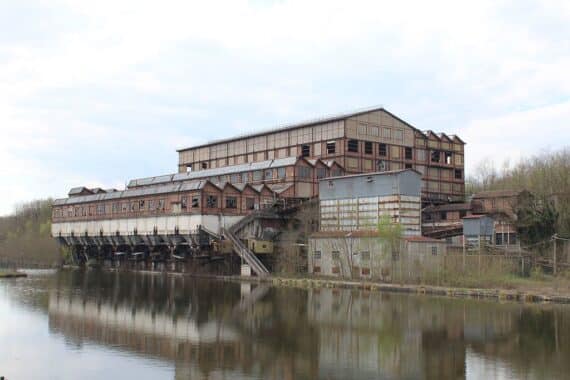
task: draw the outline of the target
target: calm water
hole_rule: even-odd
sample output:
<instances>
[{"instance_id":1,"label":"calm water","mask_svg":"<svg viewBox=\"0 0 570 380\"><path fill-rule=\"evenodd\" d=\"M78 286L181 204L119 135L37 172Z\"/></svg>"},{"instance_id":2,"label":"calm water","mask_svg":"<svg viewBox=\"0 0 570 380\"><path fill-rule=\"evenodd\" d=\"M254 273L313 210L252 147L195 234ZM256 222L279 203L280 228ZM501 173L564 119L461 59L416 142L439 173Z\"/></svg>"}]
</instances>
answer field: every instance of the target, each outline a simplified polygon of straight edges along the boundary
<instances>
[{"instance_id":1,"label":"calm water","mask_svg":"<svg viewBox=\"0 0 570 380\"><path fill-rule=\"evenodd\" d=\"M9 379L96 379L119 378L150 379L475 379L539 379L570 378L570 308L565 306L525 306L517 304L331 289L305 290L259 286L174 276L76 271L59 273L35 272L26 279L0 280L0 375Z\"/></svg>"}]
</instances>

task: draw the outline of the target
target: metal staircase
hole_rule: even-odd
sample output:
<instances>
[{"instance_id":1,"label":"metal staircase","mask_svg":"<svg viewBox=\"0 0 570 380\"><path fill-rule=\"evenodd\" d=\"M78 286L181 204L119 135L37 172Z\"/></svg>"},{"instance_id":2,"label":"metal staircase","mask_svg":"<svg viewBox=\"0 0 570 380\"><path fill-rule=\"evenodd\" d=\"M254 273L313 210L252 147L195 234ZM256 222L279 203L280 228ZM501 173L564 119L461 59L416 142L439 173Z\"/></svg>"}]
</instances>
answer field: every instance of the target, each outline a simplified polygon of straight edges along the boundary
<instances>
[{"instance_id":1,"label":"metal staircase","mask_svg":"<svg viewBox=\"0 0 570 380\"><path fill-rule=\"evenodd\" d=\"M257 257L254 253L249 250L243 243L234 233L231 229L224 229L223 232L224 236L229 239L232 243L235 251L251 268L258 276L263 277L269 275L269 271Z\"/></svg>"}]
</instances>

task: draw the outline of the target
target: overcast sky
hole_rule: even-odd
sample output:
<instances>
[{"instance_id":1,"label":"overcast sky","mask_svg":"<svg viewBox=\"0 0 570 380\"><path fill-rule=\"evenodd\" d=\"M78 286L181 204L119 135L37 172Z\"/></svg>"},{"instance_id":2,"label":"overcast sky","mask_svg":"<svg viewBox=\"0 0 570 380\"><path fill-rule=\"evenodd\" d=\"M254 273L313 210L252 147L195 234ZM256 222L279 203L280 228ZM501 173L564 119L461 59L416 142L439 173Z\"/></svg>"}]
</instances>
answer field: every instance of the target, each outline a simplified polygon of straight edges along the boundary
<instances>
[{"instance_id":1,"label":"overcast sky","mask_svg":"<svg viewBox=\"0 0 570 380\"><path fill-rule=\"evenodd\" d=\"M15 203L36 198L65 196L71 186L123 187L129 178L177 172L176 149L212 139L259 130L285 123L379 104L418 128L457 134L467 142L467 176L484 156L498 163L570 144L570 1L377 1L198 1L50 1L0 0L0 205L0 215L11 212Z\"/></svg>"}]
</instances>

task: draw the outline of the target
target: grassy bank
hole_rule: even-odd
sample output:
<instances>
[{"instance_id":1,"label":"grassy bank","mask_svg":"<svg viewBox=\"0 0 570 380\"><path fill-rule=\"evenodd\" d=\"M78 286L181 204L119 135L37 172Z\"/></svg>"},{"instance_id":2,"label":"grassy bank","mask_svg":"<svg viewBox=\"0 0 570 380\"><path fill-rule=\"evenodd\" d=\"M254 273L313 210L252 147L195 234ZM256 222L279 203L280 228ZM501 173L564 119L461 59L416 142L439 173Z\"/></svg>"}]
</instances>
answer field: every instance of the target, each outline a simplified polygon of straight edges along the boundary
<instances>
[{"instance_id":1,"label":"grassy bank","mask_svg":"<svg viewBox=\"0 0 570 380\"><path fill-rule=\"evenodd\" d=\"M372 291L403 293L466 298L489 299L500 301L531 302L541 302L570 304L570 291L546 279L544 281L536 279L512 279L507 286L494 287L490 286L482 287L443 286L420 284L394 284L371 281L347 280L337 278L298 276L282 276L276 275L265 277L244 277L236 275L214 275L164 271L138 271L142 273L157 275L164 275L187 276L191 277L253 283L266 283L276 286L280 286L300 288L333 288L358 289ZM111 269L107 268L103 270L118 271L122 269Z\"/></svg>"}]
</instances>

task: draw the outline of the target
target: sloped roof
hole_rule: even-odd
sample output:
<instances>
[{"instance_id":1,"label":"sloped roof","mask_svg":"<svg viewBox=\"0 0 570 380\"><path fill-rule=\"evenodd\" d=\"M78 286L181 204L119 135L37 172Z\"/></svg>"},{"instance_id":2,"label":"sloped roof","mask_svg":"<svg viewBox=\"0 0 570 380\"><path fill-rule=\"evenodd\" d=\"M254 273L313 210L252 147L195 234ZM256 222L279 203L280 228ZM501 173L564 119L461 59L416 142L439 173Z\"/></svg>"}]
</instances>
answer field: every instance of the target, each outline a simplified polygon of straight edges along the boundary
<instances>
[{"instance_id":1,"label":"sloped roof","mask_svg":"<svg viewBox=\"0 0 570 380\"><path fill-rule=\"evenodd\" d=\"M303 159L294 156L290 157L276 159L249 163L202 170L190 172L165 175L138 179L134 179L129 182L127 187L130 188L173 182L184 181L209 177L214 177L224 175L229 175L258 170L263 170L272 168L276 168L295 165L296 161Z\"/></svg>"},{"instance_id":2,"label":"sloped roof","mask_svg":"<svg viewBox=\"0 0 570 380\"><path fill-rule=\"evenodd\" d=\"M177 183L172 183L154 186L130 189L122 191L117 191L108 193L88 194L90 195L77 196L61 199L56 199L53 204L57 206L92 202L126 198L152 195L170 193L181 191L201 190L210 181L204 180L200 180L198 181L192 181Z\"/></svg>"},{"instance_id":3,"label":"sloped roof","mask_svg":"<svg viewBox=\"0 0 570 380\"><path fill-rule=\"evenodd\" d=\"M78 195L84 192L91 193L92 193L92 191L86 187L82 186L78 187L75 187L69 190L68 194L70 196Z\"/></svg>"},{"instance_id":4,"label":"sloped roof","mask_svg":"<svg viewBox=\"0 0 570 380\"><path fill-rule=\"evenodd\" d=\"M286 131L302 127L320 124L329 122L338 121L368 113L378 111L382 111L398 120L414 130L418 129L395 115L391 113L381 106L373 106L342 113L330 115L313 119L303 121L289 124L285 124L272 128L268 129L241 135L230 138L225 138L211 141L200 145L179 149L176 151L178 152L205 147L221 143L233 141L239 139L255 137L271 133Z\"/></svg>"},{"instance_id":5,"label":"sloped roof","mask_svg":"<svg viewBox=\"0 0 570 380\"><path fill-rule=\"evenodd\" d=\"M526 192L526 190L493 190L489 191L485 191L479 192L473 195L473 199L489 198L504 197L512 197L517 196L524 192Z\"/></svg>"}]
</instances>

